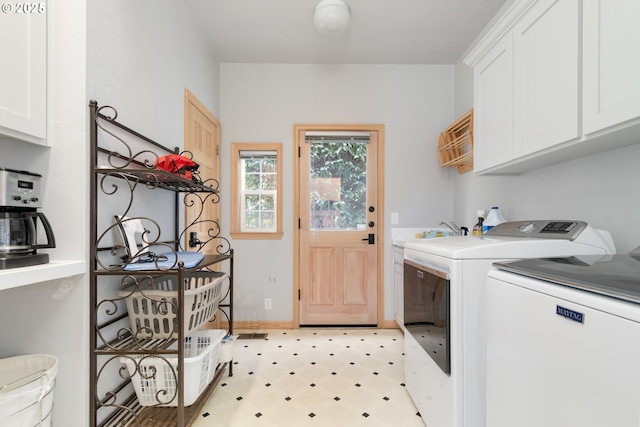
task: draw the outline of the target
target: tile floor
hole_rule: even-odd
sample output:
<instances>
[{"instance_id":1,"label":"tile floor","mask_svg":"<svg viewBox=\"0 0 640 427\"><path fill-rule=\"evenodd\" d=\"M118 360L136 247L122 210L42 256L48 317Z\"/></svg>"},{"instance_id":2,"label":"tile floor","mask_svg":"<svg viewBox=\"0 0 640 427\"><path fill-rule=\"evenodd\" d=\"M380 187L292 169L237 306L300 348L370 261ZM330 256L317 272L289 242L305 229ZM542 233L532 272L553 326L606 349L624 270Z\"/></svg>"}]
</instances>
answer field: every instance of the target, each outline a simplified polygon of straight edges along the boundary
<instances>
[{"instance_id":1,"label":"tile floor","mask_svg":"<svg viewBox=\"0 0 640 427\"><path fill-rule=\"evenodd\" d=\"M398 330L336 328L328 329L303 328L296 330L267 330L267 339L240 339L235 342L233 376L223 378L192 427L307 426L365 426L424 427L424 423L404 387L404 357L403 333ZM236 331L237 334L252 331Z\"/></svg>"}]
</instances>

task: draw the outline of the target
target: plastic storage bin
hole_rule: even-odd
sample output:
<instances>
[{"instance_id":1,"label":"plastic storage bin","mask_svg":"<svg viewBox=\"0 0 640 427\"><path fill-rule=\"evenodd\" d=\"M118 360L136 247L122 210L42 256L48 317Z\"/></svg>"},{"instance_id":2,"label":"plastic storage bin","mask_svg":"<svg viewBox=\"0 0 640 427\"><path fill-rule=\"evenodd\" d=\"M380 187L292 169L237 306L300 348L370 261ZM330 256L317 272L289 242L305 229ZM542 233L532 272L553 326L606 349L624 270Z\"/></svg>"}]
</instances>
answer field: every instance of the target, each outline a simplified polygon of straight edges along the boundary
<instances>
[{"instance_id":1,"label":"plastic storage bin","mask_svg":"<svg viewBox=\"0 0 640 427\"><path fill-rule=\"evenodd\" d=\"M232 361L233 357L233 352L235 340L239 337L230 335L223 338L221 343L221 347L218 360L219 363L226 363Z\"/></svg>"},{"instance_id":2,"label":"plastic storage bin","mask_svg":"<svg viewBox=\"0 0 640 427\"><path fill-rule=\"evenodd\" d=\"M178 332L177 316L178 300L177 275L166 275L153 278L153 282L147 278L142 278L138 288L129 287L118 292L120 296L125 298L130 322L133 333L139 338L177 338ZM184 307L184 326L186 336L196 330L216 313L223 292L228 289L229 277L227 273L206 271L199 271L189 275L185 280Z\"/></svg>"},{"instance_id":3,"label":"plastic storage bin","mask_svg":"<svg viewBox=\"0 0 640 427\"><path fill-rule=\"evenodd\" d=\"M51 423L51 413L53 406L53 399L55 383L55 377L57 373L57 360L55 356L40 354L33 354L0 359L0 427L31 427L38 426L49 427Z\"/></svg>"},{"instance_id":4,"label":"plastic storage bin","mask_svg":"<svg viewBox=\"0 0 640 427\"><path fill-rule=\"evenodd\" d=\"M143 355L132 355L125 357L121 357L120 361L127 367L135 391L141 406L178 406L177 383L178 369L178 355L153 356ZM224 330L203 330L196 332L183 340L184 344L184 405L189 406L194 403L213 378L216 370L221 342L226 333ZM171 349L177 349L175 343Z\"/></svg>"}]
</instances>

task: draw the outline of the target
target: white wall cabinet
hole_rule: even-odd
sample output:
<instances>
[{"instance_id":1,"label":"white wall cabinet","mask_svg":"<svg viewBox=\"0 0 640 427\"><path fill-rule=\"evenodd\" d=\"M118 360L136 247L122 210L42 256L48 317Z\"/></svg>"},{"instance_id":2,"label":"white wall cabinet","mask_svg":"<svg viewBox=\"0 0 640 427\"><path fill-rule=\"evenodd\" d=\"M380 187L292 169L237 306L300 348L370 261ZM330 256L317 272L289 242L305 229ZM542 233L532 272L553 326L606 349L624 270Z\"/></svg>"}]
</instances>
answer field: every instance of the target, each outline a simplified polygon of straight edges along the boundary
<instances>
[{"instance_id":1,"label":"white wall cabinet","mask_svg":"<svg viewBox=\"0 0 640 427\"><path fill-rule=\"evenodd\" d=\"M465 64L474 66L474 104L475 122L474 165L476 174L490 174L519 173L624 145L640 142L637 131L640 127L640 52L634 44L640 39L640 29L632 19L640 13L640 1L626 0L613 2L569 0L522 0L514 3L496 23L465 59Z\"/></svg>"},{"instance_id":2,"label":"white wall cabinet","mask_svg":"<svg viewBox=\"0 0 640 427\"><path fill-rule=\"evenodd\" d=\"M474 70L474 96L475 100L474 111L474 168L478 171L487 169L507 162L513 158L512 138L513 130L513 38L508 34L494 46L490 50L478 63ZM484 141L491 141L490 145ZM480 145L477 141L483 141Z\"/></svg>"},{"instance_id":3,"label":"white wall cabinet","mask_svg":"<svg viewBox=\"0 0 640 427\"><path fill-rule=\"evenodd\" d=\"M579 39L578 0L530 0L520 2L511 9L500 22L501 28L487 37L464 62L474 66L474 101L475 123L474 164L476 173L481 173L509 163L514 160L578 137L579 66L578 57ZM488 47L482 45L490 40Z\"/></svg>"},{"instance_id":4,"label":"white wall cabinet","mask_svg":"<svg viewBox=\"0 0 640 427\"><path fill-rule=\"evenodd\" d=\"M518 158L579 137L578 113L579 97L579 21L578 0L539 0L515 26L513 32L514 43L513 56L514 91L513 158Z\"/></svg>"},{"instance_id":5,"label":"white wall cabinet","mask_svg":"<svg viewBox=\"0 0 640 427\"><path fill-rule=\"evenodd\" d=\"M46 144L46 109L47 99L46 92L47 70L47 25L46 2L32 5L43 8L39 10L28 10L35 13L18 13L20 7L31 8L30 3L6 3L7 7L14 9L9 13L2 13L2 25L0 25L0 57L2 61L2 77L0 81L0 134L14 138L44 145Z\"/></svg>"},{"instance_id":6,"label":"white wall cabinet","mask_svg":"<svg viewBox=\"0 0 640 427\"><path fill-rule=\"evenodd\" d=\"M619 0L614 1L590 0L583 2L583 26L584 30L583 49L583 129L585 134L590 134L640 117L640 50L638 46L640 39L640 27L637 22L640 15L640 2L636 0Z\"/></svg>"}]
</instances>

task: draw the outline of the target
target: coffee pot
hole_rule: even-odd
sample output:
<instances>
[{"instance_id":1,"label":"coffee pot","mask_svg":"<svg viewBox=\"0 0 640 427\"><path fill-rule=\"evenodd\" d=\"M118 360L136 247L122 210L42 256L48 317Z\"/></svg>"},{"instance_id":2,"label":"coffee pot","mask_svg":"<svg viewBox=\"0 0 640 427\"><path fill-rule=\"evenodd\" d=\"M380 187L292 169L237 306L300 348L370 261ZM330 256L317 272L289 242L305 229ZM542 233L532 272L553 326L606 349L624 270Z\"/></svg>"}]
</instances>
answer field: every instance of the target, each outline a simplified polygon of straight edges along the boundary
<instances>
[{"instance_id":1,"label":"coffee pot","mask_svg":"<svg viewBox=\"0 0 640 427\"><path fill-rule=\"evenodd\" d=\"M4 256L18 254L28 254L37 249L48 248L55 248L55 239L50 225L45 215L40 212L31 212L27 211L23 212L0 211L0 256ZM37 226L39 220L46 234L46 243L38 243L37 236Z\"/></svg>"}]
</instances>

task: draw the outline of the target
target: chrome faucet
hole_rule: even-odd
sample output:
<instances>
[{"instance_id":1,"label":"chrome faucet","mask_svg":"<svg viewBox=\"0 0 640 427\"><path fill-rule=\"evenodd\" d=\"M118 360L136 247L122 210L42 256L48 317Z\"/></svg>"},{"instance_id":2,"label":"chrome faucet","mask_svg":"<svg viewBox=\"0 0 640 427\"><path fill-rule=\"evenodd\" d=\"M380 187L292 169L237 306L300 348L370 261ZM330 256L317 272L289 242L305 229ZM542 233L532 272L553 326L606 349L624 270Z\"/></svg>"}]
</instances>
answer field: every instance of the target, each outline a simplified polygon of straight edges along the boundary
<instances>
[{"instance_id":1,"label":"chrome faucet","mask_svg":"<svg viewBox=\"0 0 640 427\"><path fill-rule=\"evenodd\" d=\"M452 221L451 220L451 225L443 221L441 221L440 224L445 226L451 230L453 231L454 235L458 236L462 235L462 231L460 227Z\"/></svg>"}]
</instances>

